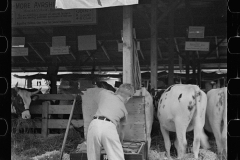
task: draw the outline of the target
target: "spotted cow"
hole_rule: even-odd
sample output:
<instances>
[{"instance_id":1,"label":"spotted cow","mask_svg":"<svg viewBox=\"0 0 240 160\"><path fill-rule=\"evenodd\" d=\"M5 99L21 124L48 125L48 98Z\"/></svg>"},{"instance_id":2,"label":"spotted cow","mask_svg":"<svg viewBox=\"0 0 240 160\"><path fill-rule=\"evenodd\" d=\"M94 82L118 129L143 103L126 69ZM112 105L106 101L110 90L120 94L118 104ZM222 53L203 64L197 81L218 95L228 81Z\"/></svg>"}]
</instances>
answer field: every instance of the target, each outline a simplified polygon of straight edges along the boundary
<instances>
[{"instance_id":1,"label":"spotted cow","mask_svg":"<svg viewBox=\"0 0 240 160\"><path fill-rule=\"evenodd\" d=\"M160 99L158 105L158 109L157 116L159 120L160 124L160 128L164 139L165 146L167 153L168 159L172 159L170 155L170 149L171 145L169 135L169 131L176 132L176 140L174 144L177 149L178 159L180 159L184 156L186 149L187 142L186 137L186 132L194 130L193 152L195 158L198 158L200 143L203 148L208 149L209 147L208 139L204 132L203 128L205 123L205 116L207 101L207 97L205 93L201 91L199 87L195 85L176 84L169 87L165 90Z\"/></svg>"},{"instance_id":2,"label":"spotted cow","mask_svg":"<svg viewBox=\"0 0 240 160\"><path fill-rule=\"evenodd\" d=\"M37 96L33 96L36 94L42 94L41 89L28 89L17 87L18 85L18 83L17 83L14 88L11 89L11 112L14 114L20 115L21 114L23 119L30 119L31 117L29 110L30 105L32 100L34 101L35 100L39 97Z\"/></svg>"},{"instance_id":3,"label":"spotted cow","mask_svg":"<svg viewBox=\"0 0 240 160\"><path fill-rule=\"evenodd\" d=\"M218 152L220 154L222 154L225 149L225 154L227 151L227 87L225 87L223 88L213 89L207 92L207 96L208 100L207 102L206 117L205 126L204 128L208 131L213 133L216 141Z\"/></svg>"}]
</instances>

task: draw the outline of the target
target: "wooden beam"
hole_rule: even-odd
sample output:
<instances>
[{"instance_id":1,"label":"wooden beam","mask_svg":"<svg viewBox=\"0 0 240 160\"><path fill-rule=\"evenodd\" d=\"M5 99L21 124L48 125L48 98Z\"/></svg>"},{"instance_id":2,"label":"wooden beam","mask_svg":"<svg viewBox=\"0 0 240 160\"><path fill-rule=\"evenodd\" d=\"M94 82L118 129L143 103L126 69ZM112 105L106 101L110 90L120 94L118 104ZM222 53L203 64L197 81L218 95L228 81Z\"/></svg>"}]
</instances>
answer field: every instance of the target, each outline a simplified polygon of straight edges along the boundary
<instances>
[{"instance_id":1,"label":"wooden beam","mask_svg":"<svg viewBox=\"0 0 240 160\"><path fill-rule=\"evenodd\" d=\"M202 59L201 61L203 61L214 51L215 51L216 48L224 41L226 37L222 38L217 44L218 45L214 45L216 46L210 50Z\"/></svg>"},{"instance_id":2,"label":"wooden beam","mask_svg":"<svg viewBox=\"0 0 240 160\"><path fill-rule=\"evenodd\" d=\"M97 42L101 45L101 47L104 52L104 53L108 59L110 62L111 60L108 53L107 52L103 44L102 46L100 41Z\"/></svg>"},{"instance_id":3,"label":"wooden beam","mask_svg":"<svg viewBox=\"0 0 240 160\"><path fill-rule=\"evenodd\" d=\"M171 12L169 14L169 19L168 23L169 25L168 29L169 28L168 32L169 32L168 49L169 66L168 67L168 86L173 85L174 83L174 47L175 49L174 44L174 7Z\"/></svg>"},{"instance_id":4,"label":"wooden beam","mask_svg":"<svg viewBox=\"0 0 240 160\"><path fill-rule=\"evenodd\" d=\"M145 58L141 49L141 46L139 51L141 56L144 61L145 59Z\"/></svg>"},{"instance_id":5,"label":"wooden beam","mask_svg":"<svg viewBox=\"0 0 240 160\"><path fill-rule=\"evenodd\" d=\"M129 83L134 85L133 82L133 72L132 74L133 66L133 45L132 24L133 26L132 21L132 6L123 6L123 83Z\"/></svg>"},{"instance_id":6,"label":"wooden beam","mask_svg":"<svg viewBox=\"0 0 240 160\"><path fill-rule=\"evenodd\" d=\"M157 73L158 69L158 58L157 49L158 43L157 39L158 34L157 29L157 0L152 0L151 3L151 88L157 89L157 85L158 75Z\"/></svg>"},{"instance_id":7,"label":"wooden beam","mask_svg":"<svg viewBox=\"0 0 240 160\"><path fill-rule=\"evenodd\" d=\"M159 43L157 46L157 48L158 52L161 59L163 59L160 47Z\"/></svg>"},{"instance_id":8,"label":"wooden beam","mask_svg":"<svg viewBox=\"0 0 240 160\"><path fill-rule=\"evenodd\" d=\"M216 48L216 55L217 57L215 58L219 58L219 51L217 46ZM215 44L217 45L218 41L217 36L215 36Z\"/></svg>"},{"instance_id":9,"label":"wooden beam","mask_svg":"<svg viewBox=\"0 0 240 160\"><path fill-rule=\"evenodd\" d=\"M25 56L23 56L24 59L29 63L30 63L29 59Z\"/></svg>"},{"instance_id":10,"label":"wooden beam","mask_svg":"<svg viewBox=\"0 0 240 160\"><path fill-rule=\"evenodd\" d=\"M166 16L167 18L167 15L177 7L182 1L183 0L179 0L172 2L172 3L168 9L167 11L166 11L158 18L157 23L158 25Z\"/></svg>"},{"instance_id":11,"label":"wooden beam","mask_svg":"<svg viewBox=\"0 0 240 160\"><path fill-rule=\"evenodd\" d=\"M39 57L43 62L46 62L39 52L35 49L31 43L28 43L28 44L34 51Z\"/></svg>"},{"instance_id":12,"label":"wooden beam","mask_svg":"<svg viewBox=\"0 0 240 160\"><path fill-rule=\"evenodd\" d=\"M71 56L72 56L75 61L76 59L76 58L72 51L71 50L70 48L69 51L69 52Z\"/></svg>"},{"instance_id":13,"label":"wooden beam","mask_svg":"<svg viewBox=\"0 0 240 160\"><path fill-rule=\"evenodd\" d=\"M91 59L93 61L94 61L93 57L90 57L91 55L89 51L87 49L86 52Z\"/></svg>"}]
</instances>

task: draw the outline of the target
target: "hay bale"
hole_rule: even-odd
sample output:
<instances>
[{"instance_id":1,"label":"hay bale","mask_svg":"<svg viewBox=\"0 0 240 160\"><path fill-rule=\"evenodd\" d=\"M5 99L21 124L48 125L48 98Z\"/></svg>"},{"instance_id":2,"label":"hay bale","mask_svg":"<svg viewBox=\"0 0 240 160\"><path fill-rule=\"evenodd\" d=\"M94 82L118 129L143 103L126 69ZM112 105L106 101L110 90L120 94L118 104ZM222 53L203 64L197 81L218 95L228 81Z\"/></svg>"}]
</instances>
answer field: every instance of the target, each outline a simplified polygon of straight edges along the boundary
<instances>
[{"instance_id":1,"label":"hay bale","mask_svg":"<svg viewBox=\"0 0 240 160\"><path fill-rule=\"evenodd\" d=\"M149 159L150 160L167 160L167 157L165 155L166 152L160 152L156 150L150 150L148 155Z\"/></svg>"},{"instance_id":2,"label":"hay bale","mask_svg":"<svg viewBox=\"0 0 240 160\"><path fill-rule=\"evenodd\" d=\"M54 150L55 151L47 152L46 153L39 156L36 156L31 159L34 160L59 160L60 156L60 151ZM63 160L70 160L70 155L65 153L63 155Z\"/></svg>"}]
</instances>

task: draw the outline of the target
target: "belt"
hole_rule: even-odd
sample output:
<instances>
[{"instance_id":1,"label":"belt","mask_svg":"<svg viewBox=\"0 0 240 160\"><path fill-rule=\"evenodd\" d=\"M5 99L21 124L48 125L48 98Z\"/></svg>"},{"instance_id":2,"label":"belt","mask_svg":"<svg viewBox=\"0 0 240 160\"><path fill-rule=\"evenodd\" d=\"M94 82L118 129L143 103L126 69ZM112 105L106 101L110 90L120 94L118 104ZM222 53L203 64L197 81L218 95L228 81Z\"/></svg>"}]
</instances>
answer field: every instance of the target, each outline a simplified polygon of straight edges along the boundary
<instances>
[{"instance_id":1,"label":"belt","mask_svg":"<svg viewBox=\"0 0 240 160\"><path fill-rule=\"evenodd\" d=\"M97 116L99 117L94 116L93 119L98 119L107 121L111 122L112 121L107 118L103 116Z\"/></svg>"}]
</instances>

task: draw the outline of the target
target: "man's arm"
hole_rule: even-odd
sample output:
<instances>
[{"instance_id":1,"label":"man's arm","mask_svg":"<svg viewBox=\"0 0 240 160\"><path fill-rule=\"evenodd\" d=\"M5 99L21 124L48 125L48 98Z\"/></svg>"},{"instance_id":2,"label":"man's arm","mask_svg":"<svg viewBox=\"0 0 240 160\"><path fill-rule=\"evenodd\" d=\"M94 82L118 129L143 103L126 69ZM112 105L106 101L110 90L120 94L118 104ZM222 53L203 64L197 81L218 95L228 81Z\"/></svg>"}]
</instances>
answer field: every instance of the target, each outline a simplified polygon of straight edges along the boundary
<instances>
[{"instance_id":1,"label":"man's arm","mask_svg":"<svg viewBox=\"0 0 240 160\"><path fill-rule=\"evenodd\" d=\"M129 115L125 115L124 117L120 119L119 125L119 129L120 133L119 131L119 137L122 144L123 144L123 140L125 135L124 134L125 129L127 125L128 121L127 120L127 116Z\"/></svg>"}]
</instances>

